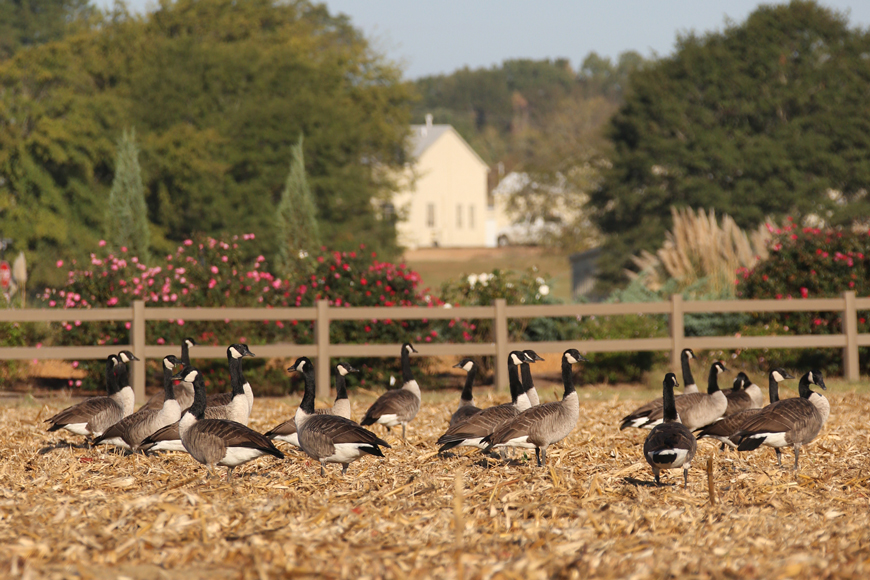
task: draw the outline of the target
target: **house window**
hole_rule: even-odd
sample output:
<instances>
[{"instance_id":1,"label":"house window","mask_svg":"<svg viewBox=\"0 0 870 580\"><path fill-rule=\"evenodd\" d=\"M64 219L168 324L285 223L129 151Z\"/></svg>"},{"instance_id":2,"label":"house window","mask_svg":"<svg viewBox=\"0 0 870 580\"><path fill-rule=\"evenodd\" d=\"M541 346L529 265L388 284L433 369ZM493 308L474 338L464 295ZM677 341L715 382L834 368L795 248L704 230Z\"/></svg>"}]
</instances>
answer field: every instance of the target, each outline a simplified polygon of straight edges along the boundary
<instances>
[{"instance_id":1,"label":"house window","mask_svg":"<svg viewBox=\"0 0 870 580\"><path fill-rule=\"evenodd\" d=\"M460 204L456 206L456 225L457 229L461 229L462 227L462 208L461 204Z\"/></svg>"},{"instance_id":2,"label":"house window","mask_svg":"<svg viewBox=\"0 0 870 580\"><path fill-rule=\"evenodd\" d=\"M468 227L473 229L475 227L474 222L475 215L474 214L474 206L470 204L469 208L468 223Z\"/></svg>"},{"instance_id":3,"label":"house window","mask_svg":"<svg viewBox=\"0 0 870 580\"><path fill-rule=\"evenodd\" d=\"M427 227L435 227L435 204L430 202L427 206Z\"/></svg>"}]
</instances>

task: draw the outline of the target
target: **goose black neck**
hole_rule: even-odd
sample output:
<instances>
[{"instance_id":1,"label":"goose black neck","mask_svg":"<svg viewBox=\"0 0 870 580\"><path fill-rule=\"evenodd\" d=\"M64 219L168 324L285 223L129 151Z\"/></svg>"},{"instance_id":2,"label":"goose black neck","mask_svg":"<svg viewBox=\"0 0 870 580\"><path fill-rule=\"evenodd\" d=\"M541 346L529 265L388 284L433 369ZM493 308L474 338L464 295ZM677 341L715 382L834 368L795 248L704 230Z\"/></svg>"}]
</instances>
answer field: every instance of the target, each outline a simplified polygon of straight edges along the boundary
<instances>
[{"instance_id":1,"label":"goose black neck","mask_svg":"<svg viewBox=\"0 0 870 580\"><path fill-rule=\"evenodd\" d=\"M813 392L810 387L810 383L809 378L807 373L801 377L799 384L799 394L801 398L808 399Z\"/></svg>"},{"instance_id":2,"label":"goose black neck","mask_svg":"<svg viewBox=\"0 0 870 580\"><path fill-rule=\"evenodd\" d=\"M336 401L344 399L348 399L348 396L346 386L346 376L342 375L340 371L336 371L335 383L336 389Z\"/></svg>"},{"instance_id":3,"label":"goose black neck","mask_svg":"<svg viewBox=\"0 0 870 580\"><path fill-rule=\"evenodd\" d=\"M526 393L530 391L534 386L529 363L523 363L520 365L520 369L522 380L522 392Z\"/></svg>"},{"instance_id":4,"label":"goose black neck","mask_svg":"<svg viewBox=\"0 0 870 580\"><path fill-rule=\"evenodd\" d=\"M244 378L242 372L242 367L241 358L228 357L231 382L232 396L243 395L244 391L243 387L244 383Z\"/></svg>"},{"instance_id":5,"label":"goose black neck","mask_svg":"<svg viewBox=\"0 0 870 580\"><path fill-rule=\"evenodd\" d=\"M408 349L403 347L402 352L401 360L402 364L402 370L403 382L407 383L414 380L411 370L410 363L410 354Z\"/></svg>"},{"instance_id":6,"label":"goose black neck","mask_svg":"<svg viewBox=\"0 0 870 580\"><path fill-rule=\"evenodd\" d=\"M193 382L194 396L193 402L188 410L194 417L195 419L199 420L204 417L206 406L206 391L203 378L201 374L197 374Z\"/></svg>"},{"instance_id":7,"label":"goose black neck","mask_svg":"<svg viewBox=\"0 0 870 580\"><path fill-rule=\"evenodd\" d=\"M314 406L316 390L314 372L314 368L305 368L302 372L305 385L304 395L300 404L300 408L309 415L314 413ZM307 367L311 365L306 365Z\"/></svg>"},{"instance_id":8,"label":"goose black neck","mask_svg":"<svg viewBox=\"0 0 870 580\"><path fill-rule=\"evenodd\" d=\"M719 372L717 366L712 366L709 374L708 381L708 385L707 394L713 394L720 390L718 384L718 378Z\"/></svg>"},{"instance_id":9,"label":"goose black neck","mask_svg":"<svg viewBox=\"0 0 870 580\"><path fill-rule=\"evenodd\" d=\"M118 391L117 386L114 367L115 367L114 360L111 358L107 358L105 371L106 389L107 392L110 396Z\"/></svg>"},{"instance_id":10,"label":"goose black neck","mask_svg":"<svg viewBox=\"0 0 870 580\"><path fill-rule=\"evenodd\" d=\"M684 352L681 357L681 366L682 370L683 382L684 386L695 384L695 380L694 380L689 362L688 354Z\"/></svg>"},{"instance_id":11,"label":"goose black neck","mask_svg":"<svg viewBox=\"0 0 870 580\"><path fill-rule=\"evenodd\" d=\"M511 362L509 362L508 367L509 385L513 403L516 403L521 391L521 386L517 366Z\"/></svg>"},{"instance_id":12,"label":"goose black neck","mask_svg":"<svg viewBox=\"0 0 870 580\"><path fill-rule=\"evenodd\" d=\"M466 401L473 401L472 389L473 383L476 375L477 369L475 364L467 373L466 381L461 395L461 400Z\"/></svg>"},{"instance_id":13,"label":"goose black neck","mask_svg":"<svg viewBox=\"0 0 870 580\"><path fill-rule=\"evenodd\" d=\"M167 400L175 399L175 395L173 387L172 376L172 369L167 368L165 362L163 365L163 378L164 392L165 396L164 399Z\"/></svg>"},{"instance_id":14,"label":"goose black neck","mask_svg":"<svg viewBox=\"0 0 870 580\"><path fill-rule=\"evenodd\" d=\"M669 381L665 381L663 388L663 422L672 422L677 420L677 414L673 386Z\"/></svg>"},{"instance_id":15,"label":"goose black neck","mask_svg":"<svg viewBox=\"0 0 870 580\"><path fill-rule=\"evenodd\" d=\"M572 364L564 356L562 362L562 377L564 388L563 399L575 391L573 380Z\"/></svg>"},{"instance_id":16,"label":"goose black neck","mask_svg":"<svg viewBox=\"0 0 870 580\"><path fill-rule=\"evenodd\" d=\"M117 372L115 376L116 382L115 388L115 392L119 392L121 390L125 387L129 385L129 377L127 363L121 361L117 367Z\"/></svg>"},{"instance_id":17,"label":"goose black neck","mask_svg":"<svg viewBox=\"0 0 870 580\"><path fill-rule=\"evenodd\" d=\"M181 360L185 368L191 366L190 358L189 353L189 348L187 340L183 340L181 347Z\"/></svg>"},{"instance_id":18,"label":"goose black neck","mask_svg":"<svg viewBox=\"0 0 870 580\"><path fill-rule=\"evenodd\" d=\"M779 400L778 389L778 382L771 373L769 377L769 396L771 405Z\"/></svg>"}]
</instances>

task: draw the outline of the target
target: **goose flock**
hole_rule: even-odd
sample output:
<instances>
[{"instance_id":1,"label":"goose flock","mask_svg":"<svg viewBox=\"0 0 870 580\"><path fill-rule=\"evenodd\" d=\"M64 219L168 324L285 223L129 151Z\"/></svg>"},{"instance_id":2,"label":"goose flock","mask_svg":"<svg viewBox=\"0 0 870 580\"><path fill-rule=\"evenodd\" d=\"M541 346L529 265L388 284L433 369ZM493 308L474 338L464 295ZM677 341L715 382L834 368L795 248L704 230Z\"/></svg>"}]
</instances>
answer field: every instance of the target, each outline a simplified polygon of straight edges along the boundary
<instances>
[{"instance_id":1,"label":"goose flock","mask_svg":"<svg viewBox=\"0 0 870 580\"><path fill-rule=\"evenodd\" d=\"M244 377L242 359L255 356L245 344L231 344L227 349L231 391L207 396L203 376L190 362L189 349L197 344L192 338L183 340L181 358L169 354L162 359L163 389L135 411L127 364L138 359L126 350L106 358L105 372L106 396L89 398L48 418L49 431L65 430L85 437L90 445L111 445L127 453L168 451L185 452L205 466L211 478L217 465L227 467L227 481L232 481L233 468L267 454L282 460L286 456L274 443L286 444L319 462L322 477L329 463L341 464L342 476L346 475L349 464L365 456L382 457L391 444L365 427L380 424L388 433L392 427L402 425L402 442L406 441L408 427L421 409L421 390L411 367L410 355L419 353L409 342L401 346L402 387L382 394L369 408L359 423L352 421L346 381L347 375L358 371L345 362L334 365L336 400L330 409L315 409L315 367L307 357L300 357L286 370L302 375L305 393L295 415L263 434L248 427L254 400L253 388ZM794 448L794 469L798 469L800 448L816 438L831 412L827 399L810 388L812 384L827 390L821 373L813 370L800 377L798 398L779 400L779 382L795 378L780 367L769 372L769 405L763 406L762 390L741 371L727 393L719 388L719 376L729 370L718 360L710 366L706 393L698 392L689 362L696 358L690 348L681 352L683 395L675 395L674 389L680 386L674 373L664 375L662 397L646 403L622 419L619 429L636 428L651 430L643 443L642 456L651 467L657 485L663 470L683 468L684 486L700 439L711 438L721 443L721 449L752 450L764 445L775 449L778 466L782 466L781 447ZM561 376L564 389L561 400L541 404L532 378L531 365L544 359L531 350L509 352L508 371L511 402L484 408L476 407L472 389L479 368L474 360L465 357L455 367L467 372L458 407L437 442L440 456L457 447L475 447L490 457L505 459L516 448L535 452L538 467L546 466L548 447L566 438L577 424L582 409L574 385L574 366L587 360L573 347L561 355Z\"/></svg>"}]
</instances>

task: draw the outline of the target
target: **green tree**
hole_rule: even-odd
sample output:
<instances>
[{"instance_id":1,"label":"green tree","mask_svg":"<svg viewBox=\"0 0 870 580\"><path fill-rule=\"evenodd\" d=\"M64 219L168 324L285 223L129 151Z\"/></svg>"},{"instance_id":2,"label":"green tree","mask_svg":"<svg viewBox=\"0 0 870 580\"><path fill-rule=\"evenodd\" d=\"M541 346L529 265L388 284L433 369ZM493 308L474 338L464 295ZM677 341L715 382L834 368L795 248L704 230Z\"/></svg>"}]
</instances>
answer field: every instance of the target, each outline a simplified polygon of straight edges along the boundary
<instances>
[{"instance_id":1,"label":"green tree","mask_svg":"<svg viewBox=\"0 0 870 580\"><path fill-rule=\"evenodd\" d=\"M0 0L0 61L8 58L20 49L45 43L60 39L67 34L86 27L96 17L96 9L89 4L89 0Z\"/></svg>"},{"instance_id":2,"label":"green tree","mask_svg":"<svg viewBox=\"0 0 870 580\"><path fill-rule=\"evenodd\" d=\"M300 135L298 143L291 148L290 171L277 209L278 231L278 262L279 272L289 277L303 270L301 264L311 263L299 260L304 255L311 254L319 248L321 242L315 208L306 176L305 170L303 146L303 136Z\"/></svg>"},{"instance_id":3,"label":"green tree","mask_svg":"<svg viewBox=\"0 0 870 580\"><path fill-rule=\"evenodd\" d=\"M813 2L795 1L787 5L761 6L742 24L729 26L722 32L681 37L675 54L633 74L627 99L610 124L609 133L614 145L612 168L591 198L596 223L607 237L600 263L605 284L621 284L632 254L659 245L670 225L670 207L706 207L732 215L741 228L754 227L767 216L812 216L832 224L848 222L855 215L867 215L870 207L865 188L870 180L870 111L867 107L867 82L870 77L870 33L849 27L846 18Z\"/></svg>"},{"instance_id":4,"label":"green tree","mask_svg":"<svg viewBox=\"0 0 870 580\"><path fill-rule=\"evenodd\" d=\"M108 232L107 236L111 245L116 251L126 247L132 255L137 256L142 260L148 260L150 240L149 225L140 168L138 158L138 150L135 137L135 130L125 131L118 143L115 167L115 174L108 201L108 213L107 218Z\"/></svg>"}]
</instances>

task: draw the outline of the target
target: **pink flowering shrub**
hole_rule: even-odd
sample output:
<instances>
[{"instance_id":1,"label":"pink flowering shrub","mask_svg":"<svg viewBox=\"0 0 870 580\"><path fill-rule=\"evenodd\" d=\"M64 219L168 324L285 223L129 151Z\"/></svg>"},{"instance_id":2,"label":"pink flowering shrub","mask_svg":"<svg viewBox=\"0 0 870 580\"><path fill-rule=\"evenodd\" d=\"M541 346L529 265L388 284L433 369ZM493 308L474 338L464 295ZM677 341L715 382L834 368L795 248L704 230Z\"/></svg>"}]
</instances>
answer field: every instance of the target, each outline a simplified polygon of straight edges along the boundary
<instances>
[{"instance_id":1,"label":"pink flowering shrub","mask_svg":"<svg viewBox=\"0 0 870 580\"><path fill-rule=\"evenodd\" d=\"M757 299L798 300L816 298L839 297L844 291L853 290L859 297L870 295L870 232L801 227L789 220L788 226L773 230L774 236L770 242L770 256L751 270L738 270L737 293L738 298ZM842 332L842 316L836 312L787 312L757 315L757 324L777 329L777 333L794 334L832 334ZM793 362L796 368L812 367L840 373L841 353L839 349L805 349L799 351ZM859 333L870 330L866 312L858 312Z\"/></svg>"}]
</instances>

